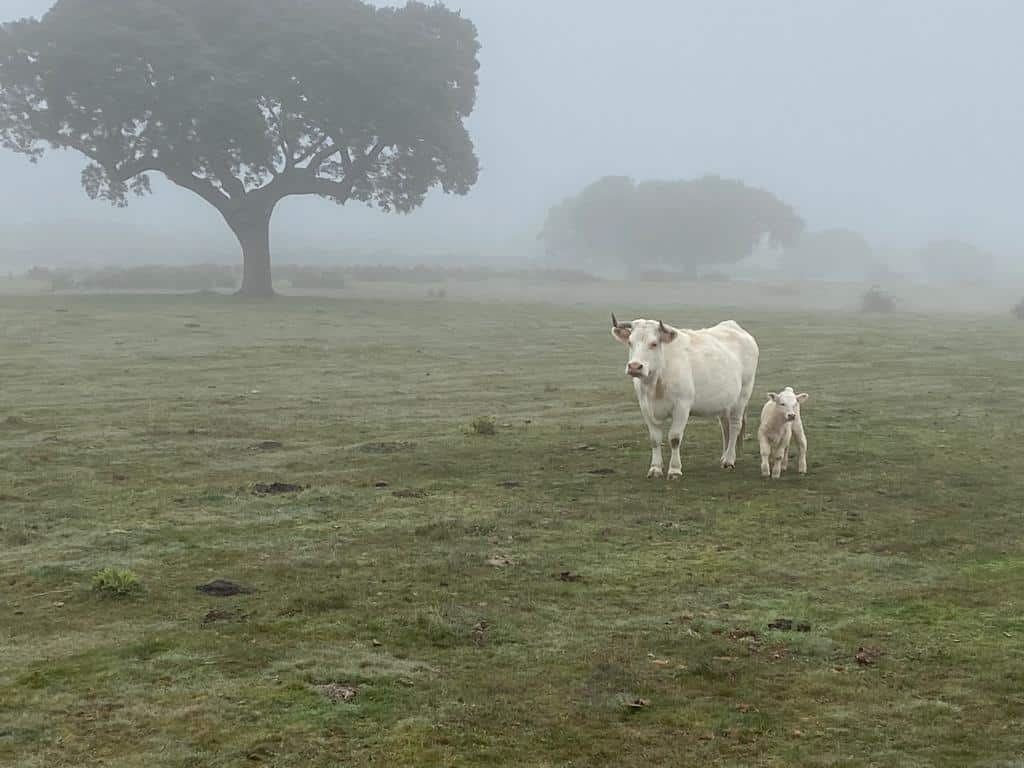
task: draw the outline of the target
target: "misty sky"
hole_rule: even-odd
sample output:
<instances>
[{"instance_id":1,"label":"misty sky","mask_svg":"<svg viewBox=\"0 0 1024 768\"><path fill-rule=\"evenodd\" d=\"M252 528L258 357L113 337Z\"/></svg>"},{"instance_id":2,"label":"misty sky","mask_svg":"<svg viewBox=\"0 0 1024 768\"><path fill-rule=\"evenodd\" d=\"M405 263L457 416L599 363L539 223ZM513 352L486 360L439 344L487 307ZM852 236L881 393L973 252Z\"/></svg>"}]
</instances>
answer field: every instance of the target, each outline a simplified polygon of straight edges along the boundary
<instances>
[{"instance_id":1,"label":"misty sky","mask_svg":"<svg viewBox=\"0 0 1024 768\"><path fill-rule=\"evenodd\" d=\"M273 223L274 247L299 240L344 246L369 243L494 243L537 233L547 207L601 174L670 178L716 173L766 187L796 207L813 229L843 225L859 230L880 246L911 247L939 237L961 237L1006 254L1020 256L1021 180L1024 176L1024 54L1020 43L1024 6L1019 0L650 0L631 3L596 0L451 0L480 28L482 69L478 104L470 125L483 166L479 183L467 199L434 194L423 209L409 216L382 215L352 204L342 207L314 198L289 198L279 208ZM15 238L46 225L56 232L84 224L134 235L150 232L202 238L231 251L235 243L215 211L189 193L165 183L154 184L156 194L120 210L88 199L78 183L83 160L70 153L51 154L36 168L20 156L0 150L0 231ZM44 13L51 0L0 0L0 20Z\"/></svg>"}]
</instances>

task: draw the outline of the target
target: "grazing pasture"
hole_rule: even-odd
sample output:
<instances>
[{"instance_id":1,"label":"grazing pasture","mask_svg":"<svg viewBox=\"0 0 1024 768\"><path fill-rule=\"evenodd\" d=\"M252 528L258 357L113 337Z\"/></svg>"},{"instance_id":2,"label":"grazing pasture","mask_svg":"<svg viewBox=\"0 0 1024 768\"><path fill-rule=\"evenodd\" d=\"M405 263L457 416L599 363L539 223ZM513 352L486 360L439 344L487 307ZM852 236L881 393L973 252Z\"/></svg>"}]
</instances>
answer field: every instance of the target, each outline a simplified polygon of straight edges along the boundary
<instances>
[{"instance_id":1,"label":"grazing pasture","mask_svg":"<svg viewBox=\"0 0 1024 768\"><path fill-rule=\"evenodd\" d=\"M4 297L0 306L0 764L23 766L667 766L1014 766L1024 762L1024 328L1004 312L1001 317L821 314L620 304L282 298L260 305L223 297ZM762 356L746 440L735 472L719 469L720 433L715 419L692 419L685 436L682 482L646 481L648 438L624 369L625 351L608 333L608 311L696 327L733 316L758 338ZM755 428L765 393L790 385L814 393L802 414L813 449L808 476L761 480Z\"/></svg>"}]
</instances>

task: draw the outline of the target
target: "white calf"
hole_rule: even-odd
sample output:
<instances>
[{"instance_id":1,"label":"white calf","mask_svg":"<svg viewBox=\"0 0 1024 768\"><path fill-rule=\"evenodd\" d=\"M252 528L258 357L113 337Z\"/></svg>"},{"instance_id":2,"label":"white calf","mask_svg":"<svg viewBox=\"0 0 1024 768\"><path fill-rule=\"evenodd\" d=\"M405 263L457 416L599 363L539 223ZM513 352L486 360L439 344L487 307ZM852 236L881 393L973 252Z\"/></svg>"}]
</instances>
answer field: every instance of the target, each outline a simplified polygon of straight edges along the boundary
<instances>
[{"instance_id":1,"label":"white calf","mask_svg":"<svg viewBox=\"0 0 1024 768\"><path fill-rule=\"evenodd\" d=\"M779 478L788 465L788 451L791 438L795 438L798 449L798 472L804 475L807 471L807 443L800 412L800 405L808 399L808 393L795 394L791 387L786 387L781 393L769 393L769 398L762 409L758 435L761 459L761 473L763 477Z\"/></svg>"}]
</instances>

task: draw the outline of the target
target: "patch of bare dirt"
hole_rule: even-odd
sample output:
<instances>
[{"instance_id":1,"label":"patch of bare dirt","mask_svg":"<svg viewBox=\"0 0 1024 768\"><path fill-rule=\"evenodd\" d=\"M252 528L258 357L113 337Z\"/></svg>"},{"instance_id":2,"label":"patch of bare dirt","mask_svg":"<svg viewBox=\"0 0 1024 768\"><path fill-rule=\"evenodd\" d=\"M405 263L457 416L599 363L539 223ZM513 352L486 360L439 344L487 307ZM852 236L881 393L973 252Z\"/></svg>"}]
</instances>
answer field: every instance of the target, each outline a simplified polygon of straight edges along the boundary
<instances>
[{"instance_id":1,"label":"patch of bare dirt","mask_svg":"<svg viewBox=\"0 0 1024 768\"><path fill-rule=\"evenodd\" d=\"M877 647L865 647L861 646L855 654L855 661L862 666L870 666L875 664L882 656L886 655L885 650Z\"/></svg>"},{"instance_id":2,"label":"patch of bare dirt","mask_svg":"<svg viewBox=\"0 0 1024 768\"><path fill-rule=\"evenodd\" d=\"M245 613L239 608L213 608L206 613L202 620L202 624L207 625L220 622L243 622L248 620L250 614Z\"/></svg>"},{"instance_id":3,"label":"patch of bare dirt","mask_svg":"<svg viewBox=\"0 0 1024 768\"><path fill-rule=\"evenodd\" d=\"M359 692L358 687L339 683L327 683L329 684L314 685L313 688L315 690L333 703L348 703L354 700Z\"/></svg>"},{"instance_id":4,"label":"patch of bare dirt","mask_svg":"<svg viewBox=\"0 0 1024 768\"><path fill-rule=\"evenodd\" d=\"M257 483L253 485L252 492L256 495L260 496L296 493L304 490L301 485L276 481L271 483Z\"/></svg>"},{"instance_id":5,"label":"patch of bare dirt","mask_svg":"<svg viewBox=\"0 0 1024 768\"><path fill-rule=\"evenodd\" d=\"M252 594L257 590L226 580L218 579L208 583L196 586L195 589L202 594L210 596L223 597L227 597L242 594Z\"/></svg>"},{"instance_id":6,"label":"patch of bare dirt","mask_svg":"<svg viewBox=\"0 0 1024 768\"><path fill-rule=\"evenodd\" d=\"M416 444L410 441L391 441L389 442L370 442L357 445L355 449L365 453L386 454L392 454L414 449Z\"/></svg>"},{"instance_id":7,"label":"patch of bare dirt","mask_svg":"<svg viewBox=\"0 0 1024 768\"><path fill-rule=\"evenodd\" d=\"M393 491L392 495L397 498L422 499L428 496L427 492L421 489L405 489Z\"/></svg>"},{"instance_id":8,"label":"patch of bare dirt","mask_svg":"<svg viewBox=\"0 0 1024 768\"><path fill-rule=\"evenodd\" d=\"M284 446L279 441L271 440L265 440L256 443L250 446L248 450L255 451L271 451L280 449Z\"/></svg>"}]
</instances>

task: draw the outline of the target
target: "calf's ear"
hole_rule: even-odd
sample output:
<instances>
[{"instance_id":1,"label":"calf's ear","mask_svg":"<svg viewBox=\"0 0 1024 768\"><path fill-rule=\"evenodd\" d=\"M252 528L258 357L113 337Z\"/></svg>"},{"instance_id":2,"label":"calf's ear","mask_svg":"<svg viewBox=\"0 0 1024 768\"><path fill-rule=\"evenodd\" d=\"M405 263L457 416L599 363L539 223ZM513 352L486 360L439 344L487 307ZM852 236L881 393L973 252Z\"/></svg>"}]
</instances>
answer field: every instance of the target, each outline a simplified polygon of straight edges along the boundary
<instances>
[{"instance_id":1,"label":"calf's ear","mask_svg":"<svg viewBox=\"0 0 1024 768\"><path fill-rule=\"evenodd\" d=\"M798 403L802 403L806 401L809 397L810 396L806 393L801 393L796 396Z\"/></svg>"},{"instance_id":2,"label":"calf's ear","mask_svg":"<svg viewBox=\"0 0 1024 768\"><path fill-rule=\"evenodd\" d=\"M672 342L677 338L678 334L676 330L668 328L662 321L659 321L659 333L661 342L666 344Z\"/></svg>"},{"instance_id":3,"label":"calf's ear","mask_svg":"<svg viewBox=\"0 0 1024 768\"><path fill-rule=\"evenodd\" d=\"M777 397L778 397L777 393L773 392L769 392L768 395L769 400L773 402L777 402Z\"/></svg>"}]
</instances>

